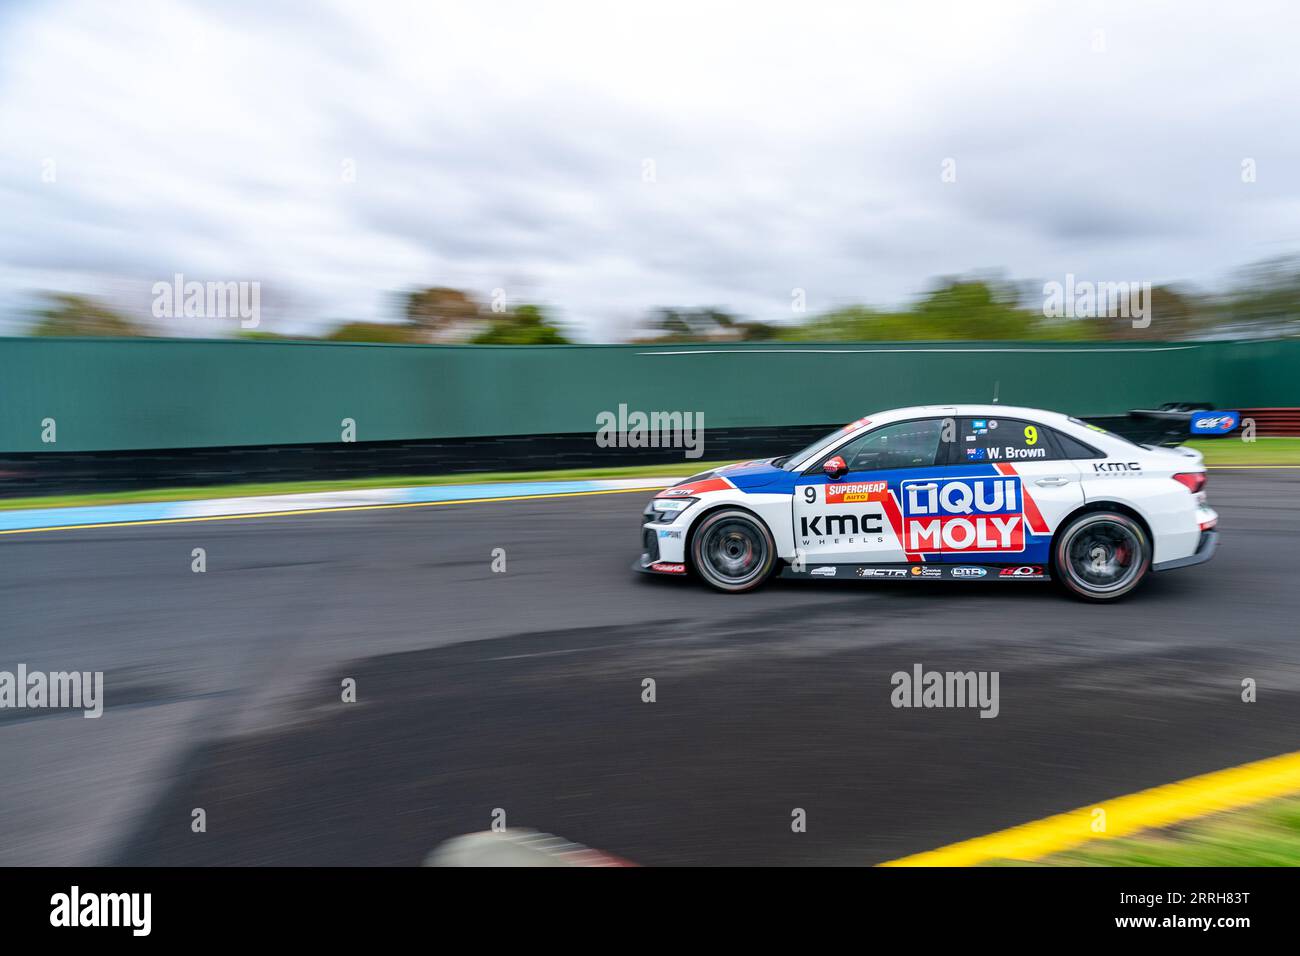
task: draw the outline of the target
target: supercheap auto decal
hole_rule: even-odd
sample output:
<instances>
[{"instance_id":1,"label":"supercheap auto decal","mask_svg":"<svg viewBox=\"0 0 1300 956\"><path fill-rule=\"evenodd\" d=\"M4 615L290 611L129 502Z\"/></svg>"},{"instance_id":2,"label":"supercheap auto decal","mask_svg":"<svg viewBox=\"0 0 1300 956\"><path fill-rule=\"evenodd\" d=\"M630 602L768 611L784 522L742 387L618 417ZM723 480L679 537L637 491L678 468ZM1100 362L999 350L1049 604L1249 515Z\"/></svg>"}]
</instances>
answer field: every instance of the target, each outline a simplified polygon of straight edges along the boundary
<instances>
[{"instance_id":1,"label":"supercheap auto decal","mask_svg":"<svg viewBox=\"0 0 1300 956\"><path fill-rule=\"evenodd\" d=\"M825 491L826 504L855 503L878 501L883 501L889 497L888 483L884 481L873 481L869 482L852 482L828 484Z\"/></svg>"}]
</instances>

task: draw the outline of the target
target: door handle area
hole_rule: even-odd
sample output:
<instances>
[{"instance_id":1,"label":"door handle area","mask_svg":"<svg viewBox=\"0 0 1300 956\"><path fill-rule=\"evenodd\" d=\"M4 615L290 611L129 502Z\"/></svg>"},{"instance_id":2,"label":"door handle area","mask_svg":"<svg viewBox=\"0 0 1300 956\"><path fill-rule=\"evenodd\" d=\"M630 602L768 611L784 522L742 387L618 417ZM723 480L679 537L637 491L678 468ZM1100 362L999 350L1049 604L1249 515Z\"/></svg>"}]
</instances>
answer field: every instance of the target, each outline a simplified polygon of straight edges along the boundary
<instances>
[{"instance_id":1,"label":"door handle area","mask_svg":"<svg viewBox=\"0 0 1300 956\"><path fill-rule=\"evenodd\" d=\"M1035 480L1037 485L1048 487L1059 487L1069 483L1069 479L1062 477L1046 477Z\"/></svg>"}]
</instances>

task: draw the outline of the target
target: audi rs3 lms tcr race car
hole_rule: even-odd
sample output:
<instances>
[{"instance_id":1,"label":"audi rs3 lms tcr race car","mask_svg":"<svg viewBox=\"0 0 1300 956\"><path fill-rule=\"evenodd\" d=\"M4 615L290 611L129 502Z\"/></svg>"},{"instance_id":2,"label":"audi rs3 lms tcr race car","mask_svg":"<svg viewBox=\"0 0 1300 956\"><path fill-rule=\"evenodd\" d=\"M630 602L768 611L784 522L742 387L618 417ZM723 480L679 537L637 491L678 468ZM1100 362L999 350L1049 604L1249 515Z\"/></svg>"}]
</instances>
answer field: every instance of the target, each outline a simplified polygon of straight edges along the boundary
<instances>
[{"instance_id":1,"label":"audi rs3 lms tcr race car","mask_svg":"<svg viewBox=\"0 0 1300 956\"><path fill-rule=\"evenodd\" d=\"M772 576L807 578L1001 581L1058 580L1075 595L1090 600L1112 600L1131 592L1150 572L1180 568L1210 560L1217 545L1217 515L1205 502L1206 473L1201 453L1188 449L1141 445L1067 415L1029 408L966 405L896 409L857 420L789 456L742 463L697 475L659 493L644 510L642 555L634 568L651 574L695 575L719 591L740 592L755 588Z\"/></svg>"}]
</instances>

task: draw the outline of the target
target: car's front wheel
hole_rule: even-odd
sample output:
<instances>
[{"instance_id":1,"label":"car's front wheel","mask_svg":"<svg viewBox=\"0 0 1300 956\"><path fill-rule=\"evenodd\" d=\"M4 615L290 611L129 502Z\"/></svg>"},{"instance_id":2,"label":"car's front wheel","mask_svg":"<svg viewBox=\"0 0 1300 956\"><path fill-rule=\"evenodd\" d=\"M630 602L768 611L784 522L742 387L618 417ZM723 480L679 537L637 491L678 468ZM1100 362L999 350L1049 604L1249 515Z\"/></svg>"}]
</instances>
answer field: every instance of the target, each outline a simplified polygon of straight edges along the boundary
<instances>
[{"instance_id":1,"label":"car's front wheel","mask_svg":"<svg viewBox=\"0 0 1300 956\"><path fill-rule=\"evenodd\" d=\"M1134 518L1120 512L1096 511L1082 514L1071 522L1058 534L1054 549L1054 563L1057 575L1065 587L1078 597L1093 601L1106 601L1121 598L1136 588L1149 571L1151 560L1151 542L1145 530Z\"/></svg>"},{"instance_id":2,"label":"car's front wheel","mask_svg":"<svg viewBox=\"0 0 1300 956\"><path fill-rule=\"evenodd\" d=\"M748 512L736 509L724 509L705 516L692 534L691 553L694 568L704 581L718 590L734 593L751 590L764 582L773 570L775 559L775 543L769 530L763 522Z\"/></svg>"}]
</instances>

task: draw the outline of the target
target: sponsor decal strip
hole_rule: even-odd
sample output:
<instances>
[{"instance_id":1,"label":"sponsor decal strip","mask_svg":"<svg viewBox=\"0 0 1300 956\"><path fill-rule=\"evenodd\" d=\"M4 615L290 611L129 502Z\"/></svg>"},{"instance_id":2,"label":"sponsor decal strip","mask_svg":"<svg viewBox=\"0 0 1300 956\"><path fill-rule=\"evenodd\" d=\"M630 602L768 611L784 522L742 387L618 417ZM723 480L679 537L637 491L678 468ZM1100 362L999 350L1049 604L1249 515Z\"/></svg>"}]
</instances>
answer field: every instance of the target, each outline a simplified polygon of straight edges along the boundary
<instances>
[{"instance_id":1,"label":"sponsor decal strip","mask_svg":"<svg viewBox=\"0 0 1300 956\"><path fill-rule=\"evenodd\" d=\"M1043 565L913 563L907 565L896 563L870 564L843 562L832 564L818 564L800 573L787 568L781 573L781 577L829 577L854 576L861 578L884 578L918 580L974 581L1012 581L1017 580L1048 581L1051 577Z\"/></svg>"}]
</instances>

